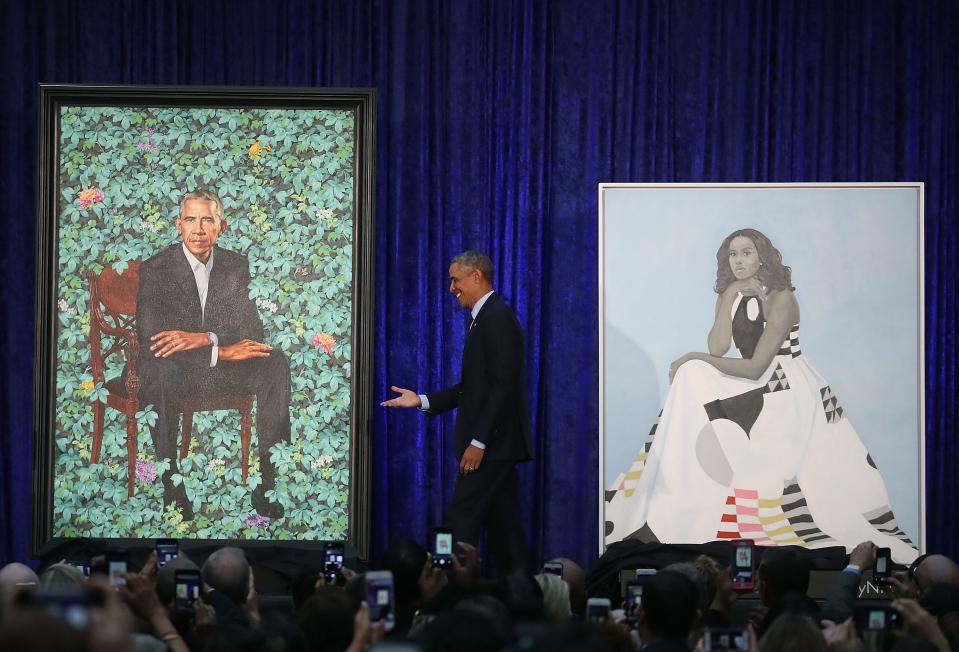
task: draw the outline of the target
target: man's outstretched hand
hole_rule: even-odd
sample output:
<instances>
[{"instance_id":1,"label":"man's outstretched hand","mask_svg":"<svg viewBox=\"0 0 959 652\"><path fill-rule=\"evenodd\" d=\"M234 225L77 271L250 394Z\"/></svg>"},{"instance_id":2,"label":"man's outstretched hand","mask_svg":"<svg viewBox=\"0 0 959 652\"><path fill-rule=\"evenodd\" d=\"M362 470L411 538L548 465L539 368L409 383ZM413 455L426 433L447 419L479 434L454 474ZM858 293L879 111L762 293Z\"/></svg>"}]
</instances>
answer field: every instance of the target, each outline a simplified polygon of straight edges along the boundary
<instances>
[{"instance_id":1,"label":"man's outstretched hand","mask_svg":"<svg viewBox=\"0 0 959 652\"><path fill-rule=\"evenodd\" d=\"M419 408L422 404L419 396L411 390L395 386L391 386L391 390L399 395L391 399L381 402L381 407L400 408Z\"/></svg>"},{"instance_id":2,"label":"man's outstretched hand","mask_svg":"<svg viewBox=\"0 0 959 652\"><path fill-rule=\"evenodd\" d=\"M269 356L273 348L269 345L248 339L244 339L229 345L219 347L218 359L224 361L239 361L256 358L265 358Z\"/></svg>"},{"instance_id":3,"label":"man's outstretched hand","mask_svg":"<svg viewBox=\"0 0 959 652\"><path fill-rule=\"evenodd\" d=\"M150 351L157 357L167 358L174 353L212 345L206 332L200 333L177 330L159 331L151 337Z\"/></svg>"}]
</instances>

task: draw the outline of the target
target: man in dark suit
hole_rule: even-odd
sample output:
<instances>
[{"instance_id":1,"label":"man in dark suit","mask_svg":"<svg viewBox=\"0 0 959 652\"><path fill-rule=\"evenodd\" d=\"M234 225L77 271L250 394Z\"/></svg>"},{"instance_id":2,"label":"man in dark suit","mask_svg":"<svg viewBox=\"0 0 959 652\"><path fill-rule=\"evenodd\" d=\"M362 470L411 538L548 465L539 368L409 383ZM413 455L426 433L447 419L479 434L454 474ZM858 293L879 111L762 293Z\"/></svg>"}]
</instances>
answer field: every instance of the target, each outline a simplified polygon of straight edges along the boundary
<instances>
[{"instance_id":1,"label":"man in dark suit","mask_svg":"<svg viewBox=\"0 0 959 652\"><path fill-rule=\"evenodd\" d=\"M515 464L531 459L530 424L526 400L524 376L524 339L522 329L514 313L493 290L491 260L480 252L468 251L455 258L449 268L450 288L462 307L471 310L471 321L464 347L460 381L445 389L421 395L405 388L391 387L399 396L381 403L384 407L419 408L432 416L457 407L454 444L460 472L446 519L446 525L452 528L457 539L475 545L484 526L489 546L501 570L527 567L528 551L519 512L519 481Z\"/></svg>"},{"instance_id":2,"label":"man in dark suit","mask_svg":"<svg viewBox=\"0 0 959 652\"><path fill-rule=\"evenodd\" d=\"M175 487L171 476L178 471L176 446L179 429L177 404L184 398L225 394L255 394L257 407L256 430L258 435L262 482L253 493L253 507L262 515L277 519L283 515L283 506L266 498L266 492L275 489L275 470L268 456L272 444L290 440L290 369L285 354L263 343L264 332L256 307L249 297L249 277L247 257L214 245L226 226L221 199L210 191L195 191L183 196L175 225L182 239L141 264L137 314L137 327L140 345L138 372L142 383L139 395L142 404L153 403L159 418L150 430L158 459L171 459L171 469L163 475L165 502L179 505L188 521L194 514L182 484Z\"/></svg>"}]
</instances>

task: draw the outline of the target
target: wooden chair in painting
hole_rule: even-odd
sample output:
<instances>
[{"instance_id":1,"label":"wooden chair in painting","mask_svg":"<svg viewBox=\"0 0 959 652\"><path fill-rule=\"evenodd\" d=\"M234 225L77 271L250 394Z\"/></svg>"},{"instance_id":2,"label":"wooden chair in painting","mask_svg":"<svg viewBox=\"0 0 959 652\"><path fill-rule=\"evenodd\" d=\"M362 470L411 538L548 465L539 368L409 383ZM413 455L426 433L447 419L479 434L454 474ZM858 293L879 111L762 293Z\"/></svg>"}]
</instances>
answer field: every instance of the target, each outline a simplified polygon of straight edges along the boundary
<instances>
[{"instance_id":1,"label":"wooden chair in painting","mask_svg":"<svg viewBox=\"0 0 959 652\"><path fill-rule=\"evenodd\" d=\"M94 383L104 383L106 360L113 354L122 353L125 359L125 373L106 382L107 402L94 402L94 425L91 464L99 463L103 436L105 411L108 406L125 414L128 470L128 497L133 495L137 454L138 430L136 415L140 407L138 394L141 384L137 371L137 359L140 345L136 330L137 297L140 261L132 261L121 275L108 266L99 275L89 270L87 274L90 291L90 331L91 363ZM182 414L182 430L179 458L183 461L189 452L194 413L218 410L239 410L241 414L240 430L242 483L246 484L248 472L253 394L240 395L221 395L184 400L177 407L178 413Z\"/></svg>"}]
</instances>

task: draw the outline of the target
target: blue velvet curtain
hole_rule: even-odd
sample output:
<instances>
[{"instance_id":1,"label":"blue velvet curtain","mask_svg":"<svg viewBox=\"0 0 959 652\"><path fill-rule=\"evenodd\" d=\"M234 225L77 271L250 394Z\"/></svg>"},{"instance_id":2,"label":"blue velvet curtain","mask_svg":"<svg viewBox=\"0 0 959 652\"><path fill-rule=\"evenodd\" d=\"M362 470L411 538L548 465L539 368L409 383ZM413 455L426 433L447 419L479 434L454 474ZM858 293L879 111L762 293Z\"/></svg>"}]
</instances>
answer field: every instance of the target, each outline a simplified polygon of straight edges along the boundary
<instances>
[{"instance_id":1,"label":"blue velvet curtain","mask_svg":"<svg viewBox=\"0 0 959 652\"><path fill-rule=\"evenodd\" d=\"M0 46L0 198L3 328L0 429L0 562L27 558L31 481L36 83L375 86L379 91L377 169L374 394L385 397L389 383L431 389L456 380L465 318L445 289L448 259L466 247L491 251L497 287L517 311L527 333L528 392L534 421L536 461L522 467L522 504L533 549L539 557L562 554L588 564L598 552L597 403L597 183L601 181L925 181L927 414L926 463L929 549L956 555L956 445L957 209L959 4L878 0L755 2L565 0L556 2L453 0L366 1L4 0ZM373 426L373 554L399 533L423 539L439 521L455 480L451 417L427 422L417 413L376 411ZM637 297L645 284L667 280L636 278ZM638 435L650 415L637 415Z\"/></svg>"}]
</instances>

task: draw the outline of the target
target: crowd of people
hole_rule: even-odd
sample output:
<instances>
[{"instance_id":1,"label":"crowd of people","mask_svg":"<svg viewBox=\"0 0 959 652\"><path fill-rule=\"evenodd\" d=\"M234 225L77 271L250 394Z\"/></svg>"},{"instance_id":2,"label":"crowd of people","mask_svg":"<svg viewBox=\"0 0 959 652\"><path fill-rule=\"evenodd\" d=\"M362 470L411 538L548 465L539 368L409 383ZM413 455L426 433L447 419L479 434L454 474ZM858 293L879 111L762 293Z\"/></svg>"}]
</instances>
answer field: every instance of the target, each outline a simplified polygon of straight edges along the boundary
<instances>
[{"instance_id":1,"label":"crowd of people","mask_svg":"<svg viewBox=\"0 0 959 652\"><path fill-rule=\"evenodd\" d=\"M863 571L873 568L877 548L869 541L856 546L824 601L808 597L811 569L809 556L794 548L768 548L762 556L755 584L756 608L736 608L738 596L727 568L708 555L650 571L635 602L618 595L588 596L585 572L570 559L553 559L538 573L516 570L491 580L481 576L477 548L461 542L449 568L437 566L424 546L409 539L398 539L386 550L375 571L358 568L306 568L290 581L285 596L259 596L248 557L237 547L223 547L210 554L199 567L184 553L160 565L155 551L138 572L85 572L71 563L59 562L37 572L17 562L0 569L0 650L220 652L229 650L267 652L395 650L450 651L551 650L669 651L735 649L769 652L959 650L959 565L943 555L924 555L906 571L892 572L882 587L889 600L860 600ZM199 579L195 601L179 582L191 569ZM387 590L380 597L370 586Z\"/></svg>"}]
</instances>

